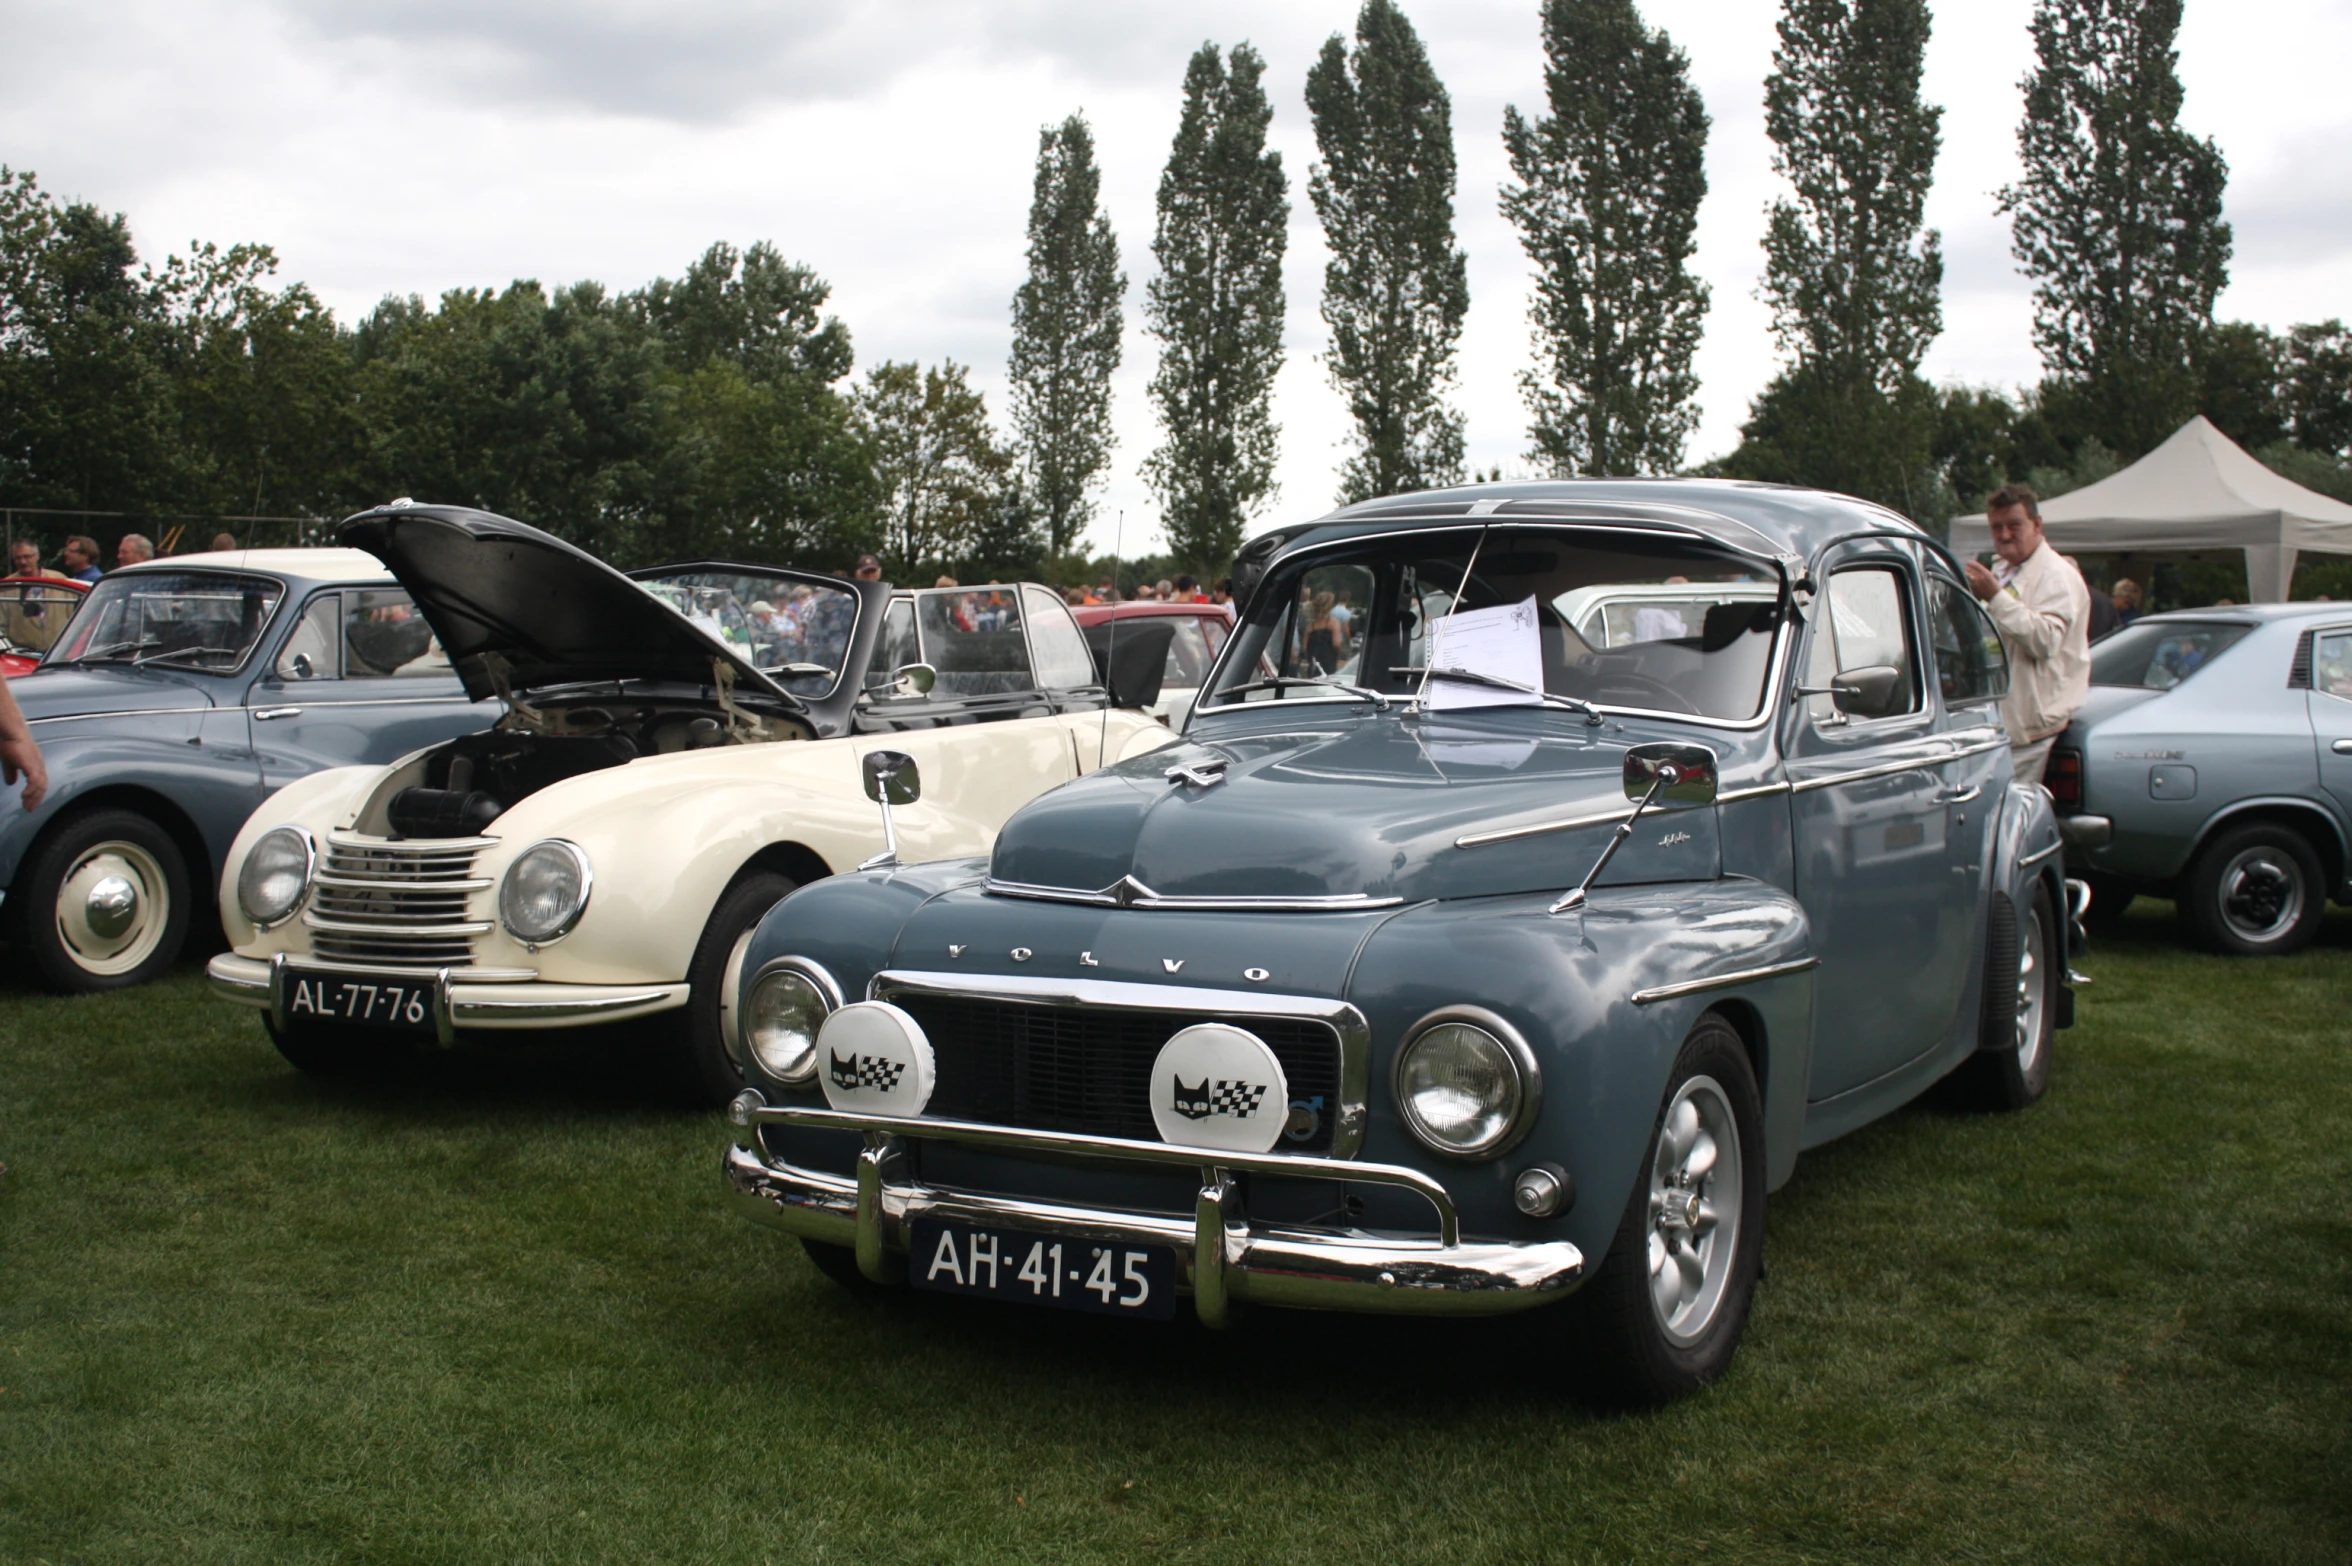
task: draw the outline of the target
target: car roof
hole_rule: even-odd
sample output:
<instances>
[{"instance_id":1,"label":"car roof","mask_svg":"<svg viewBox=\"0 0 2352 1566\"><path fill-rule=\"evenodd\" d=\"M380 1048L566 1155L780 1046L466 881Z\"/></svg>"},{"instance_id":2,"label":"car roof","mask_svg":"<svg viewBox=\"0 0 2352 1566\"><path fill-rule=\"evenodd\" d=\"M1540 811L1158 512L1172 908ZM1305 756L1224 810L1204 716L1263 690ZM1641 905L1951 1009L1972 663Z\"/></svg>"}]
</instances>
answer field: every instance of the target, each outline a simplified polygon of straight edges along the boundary
<instances>
[{"instance_id":1,"label":"car roof","mask_svg":"<svg viewBox=\"0 0 2352 1566\"><path fill-rule=\"evenodd\" d=\"M1282 533L1274 548L1281 553L1335 540L1431 525L1558 522L1603 528L1661 527L1698 534L1752 555L1805 557L1839 535L1873 530L1930 542L1929 536L1909 520L1877 504L1847 496L1789 486L1720 479L1618 479L1612 478L1478 484L1361 502Z\"/></svg>"},{"instance_id":2,"label":"car roof","mask_svg":"<svg viewBox=\"0 0 2352 1566\"><path fill-rule=\"evenodd\" d=\"M1177 603L1145 600L1107 604L1071 605L1071 611L1082 626L1119 618L1186 615L1231 620L1233 616L1229 606L1205 602Z\"/></svg>"},{"instance_id":3,"label":"car roof","mask_svg":"<svg viewBox=\"0 0 2352 1566\"><path fill-rule=\"evenodd\" d=\"M2298 601L2287 603L2251 604L2178 609L2140 616L2133 623L2159 623L2231 621L2254 624L2352 616L2352 601Z\"/></svg>"},{"instance_id":4,"label":"car roof","mask_svg":"<svg viewBox=\"0 0 2352 1566\"><path fill-rule=\"evenodd\" d=\"M144 573L182 569L225 569L261 572L304 584L363 582L395 583L391 572L375 557L362 550L342 547L270 548L199 552L154 559L106 573L109 578L119 573Z\"/></svg>"}]
</instances>

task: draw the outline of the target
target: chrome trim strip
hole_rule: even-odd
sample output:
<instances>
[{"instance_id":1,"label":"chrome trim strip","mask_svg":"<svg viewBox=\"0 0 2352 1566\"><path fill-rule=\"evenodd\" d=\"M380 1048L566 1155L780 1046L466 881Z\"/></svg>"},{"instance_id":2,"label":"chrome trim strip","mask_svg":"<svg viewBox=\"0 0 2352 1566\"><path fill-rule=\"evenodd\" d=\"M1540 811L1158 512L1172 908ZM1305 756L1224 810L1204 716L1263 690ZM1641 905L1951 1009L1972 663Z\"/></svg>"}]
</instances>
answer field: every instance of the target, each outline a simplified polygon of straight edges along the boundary
<instances>
[{"instance_id":1,"label":"chrome trim strip","mask_svg":"<svg viewBox=\"0 0 2352 1566\"><path fill-rule=\"evenodd\" d=\"M1956 758L1957 752L1946 750L1940 752L1839 773L1801 779L1789 783L1789 792L1799 794L1851 782L1917 770L1932 770Z\"/></svg>"},{"instance_id":2,"label":"chrome trim strip","mask_svg":"<svg viewBox=\"0 0 2352 1566\"><path fill-rule=\"evenodd\" d=\"M385 852L412 860L446 856L471 855L485 848L498 846L504 839L487 836L440 839L395 839L366 835L340 829L331 829L327 834L330 844L364 850Z\"/></svg>"},{"instance_id":3,"label":"chrome trim strip","mask_svg":"<svg viewBox=\"0 0 2352 1566\"><path fill-rule=\"evenodd\" d=\"M489 889L497 883L484 877L456 880L434 880L355 877L320 871L313 877L313 884L369 891L434 892L469 892Z\"/></svg>"},{"instance_id":4,"label":"chrome trim strip","mask_svg":"<svg viewBox=\"0 0 2352 1566\"><path fill-rule=\"evenodd\" d=\"M346 921L320 915L314 910L305 910L300 921L307 927L338 935L372 935L454 939L488 933L495 927L486 921L439 924L398 925Z\"/></svg>"},{"instance_id":5,"label":"chrome trim strip","mask_svg":"<svg viewBox=\"0 0 2352 1566\"><path fill-rule=\"evenodd\" d=\"M1611 824L1630 818L1634 813L1634 806L1628 804L1623 807L1596 813L1465 835L1454 840L1455 848L1466 848L1597 825Z\"/></svg>"},{"instance_id":6,"label":"chrome trim strip","mask_svg":"<svg viewBox=\"0 0 2352 1566\"><path fill-rule=\"evenodd\" d=\"M1092 906L1157 911L1213 912L1348 912L1401 906L1405 900L1402 896L1376 897L1365 893L1283 897L1162 895L1129 876L1110 887L1092 891L1005 881L991 876L982 889L991 895Z\"/></svg>"},{"instance_id":7,"label":"chrome trim strip","mask_svg":"<svg viewBox=\"0 0 2352 1566\"><path fill-rule=\"evenodd\" d=\"M598 1015L672 999L669 987L646 989L608 996L548 1000L465 998L464 987L453 984L451 990L451 1009L457 1022L478 1018L563 1018Z\"/></svg>"},{"instance_id":8,"label":"chrome trim strip","mask_svg":"<svg viewBox=\"0 0 2352 1566\"><path fill-rule=\"evenodd\" d=\"M27 719L28 725L35 725L99 719L190 714L208 712L216 709L200 706L162 709L136 709L54 715Z\"/></svg>"},{"instance_id":9,"label":"chrome trim strip","mask_svg":"<svg viewBox=\"0 0 2352 1566\"><path fill-rule=\"evenodd\" d=\"M1312 996L1086 979L1025 978L1006 975L971 975L905 970L877 972L867 986L867 998L880 1000L905 990L961 998L1064 1006L1084 1009L1182 1011L1237 1016L1273 1016L1319 1022L1334 1029L1340 1046L1339 1096L1329 1158L1350 1160L1361 1147L1367 1123L1371 1038L1368 1021L1360 1010L1347 1002Z\"/></svg>"},{"instance_id":10,"label":"chrome trim strip","mask_svg":"<svg viewBox=\"0 0 2352 1566\"><path fill-rule=\"evenodd\" d=\"M1789 794L1792 790L1792 785L1784 780L1718 793L1716 800L1718 806L1750 799Z\"/></svg>"},{"instance_id":11,"label":"chrome trim strip","mask_svg":"<svg viewBox=\"0 0 2352 1566\"><path fill-rule=\"evenodd\" d=\"M2010 748L2010 742L2004 734L1996 738L1976 743L1956 746L1951 753L1954 758L1967 757L1985 753L1993 750Z\"/></svg>"},{"instance_id":12,"label":"chrome trim strip","mask_svg":"<svg viewBox=\"0 0 2352 1566\"><path fill-rule=\"evenodd\" d=\"M1648 1005L1659 1001L1808 971L1819 966L1819 957L1809 957L1799 960L1666 985L1634 992L1629 998L1634 1005Z\"/></svg>"},{"instance_id":13,"label":"chrome trim strip","mask_svg":"<svg viewBox=\"0 0 2352 1566\"><path fill-rule=\"evenodd\" d=\"M2061 839L2020 858L2018 862L2019 868L2027 868L2040 863L2061 852L2065 844L2062 836Z\"/></svg>"}]
</instances>

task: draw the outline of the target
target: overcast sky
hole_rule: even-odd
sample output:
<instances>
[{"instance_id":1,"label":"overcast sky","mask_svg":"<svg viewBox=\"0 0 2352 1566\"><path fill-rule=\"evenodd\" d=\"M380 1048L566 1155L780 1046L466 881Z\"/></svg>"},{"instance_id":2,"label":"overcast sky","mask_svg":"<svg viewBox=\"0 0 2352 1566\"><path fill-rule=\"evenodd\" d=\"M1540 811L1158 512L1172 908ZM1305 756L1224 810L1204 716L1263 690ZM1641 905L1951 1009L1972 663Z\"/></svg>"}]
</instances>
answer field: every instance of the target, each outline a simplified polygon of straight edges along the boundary
<instances>
[{"instance_id":1,"label":"overcast sky","mask_svg":"<svg viewBox=\"0 0 2352 1566\"><path fill-rule=\"evenodd\" d=\"M864 365L886 358L966 362L1004 425L1004 369L1039 127L1077 110L1092 122L1130 285L1126 361L1116 385L1118 445L1093 546L1110 549L1121 509L1128 553L1156 547L1155 507L1137 472L1158 436L1144 394L1156 346L1140 329L1157 179L1176 123L1185 59L1203 41L1253 43L1268 61L1276 144L1291 182L1288 362L1277 387L1281 491L1257 527L1329 508L1347 420L1320 359L1322 241L1303 187L1313 153L1303 76L1326 35L1352 29L1357 0L1202 0L1188 4L1070 0L0 0L0 162L36 171L49 192L125 212L150 260L195 239L264 241L348 323L385 294L594 278L618 290L679 270L714 240L770 240L826 277ZM2340 76L2352 52L2352 0L2191 0L2180 44L2189 128L2217 138L2229 161L2236 254L2221 313L2274 327L2352 313L2352 105ZM1456 219L1472 282L1458 391L1473 465L1524 473L1527 266L1494 198L1508 172L1498 133L1505 104L1541 112L1541 60L1535 0L1404 0L1452 97L1460 173ZM1930 215L1946 244L1945 331L1924 366L1930 378L2015 385L2036 379L2026 283L2015 275L1991 193L2011 176L2031 0L1939 4L1925 90L1946 111ZM1712 286L1693 461L1724 452L1776 359L1756 290L1764 209L1775 189L1760 114L1777 7L1766 0L1646 0L1644 14L1687 51L1714 122L1696 265Z\"/></svg>"}]
</instances>

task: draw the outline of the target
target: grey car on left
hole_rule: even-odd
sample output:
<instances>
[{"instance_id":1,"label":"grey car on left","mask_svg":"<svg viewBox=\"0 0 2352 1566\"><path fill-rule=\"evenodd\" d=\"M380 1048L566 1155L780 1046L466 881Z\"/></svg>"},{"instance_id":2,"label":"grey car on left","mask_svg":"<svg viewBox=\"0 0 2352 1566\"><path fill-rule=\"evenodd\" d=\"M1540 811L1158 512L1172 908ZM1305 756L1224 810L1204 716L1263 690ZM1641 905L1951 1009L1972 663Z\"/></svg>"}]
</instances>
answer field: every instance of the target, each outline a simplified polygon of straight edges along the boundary
<instances>
[{"instance_id":1,"label":"grey car on left","mask_svg":"<svg viewBox=\"0 0 2352 1566\"><path fill-rule=\"evenodd\" d=\"M38 810L0 810L0 911L12 942L42 984L69 993L136 985L157 976L178 957L194 918L210 919L219 867L238 829L262 799L289 782L328 767L381 762L492 723L497 707L471 701L408 596L378 560L352 549L281 549L186 555L126 568L104 577L39 668L9 686L42 750L52 787Z\"/></svg>"}]
</instances>

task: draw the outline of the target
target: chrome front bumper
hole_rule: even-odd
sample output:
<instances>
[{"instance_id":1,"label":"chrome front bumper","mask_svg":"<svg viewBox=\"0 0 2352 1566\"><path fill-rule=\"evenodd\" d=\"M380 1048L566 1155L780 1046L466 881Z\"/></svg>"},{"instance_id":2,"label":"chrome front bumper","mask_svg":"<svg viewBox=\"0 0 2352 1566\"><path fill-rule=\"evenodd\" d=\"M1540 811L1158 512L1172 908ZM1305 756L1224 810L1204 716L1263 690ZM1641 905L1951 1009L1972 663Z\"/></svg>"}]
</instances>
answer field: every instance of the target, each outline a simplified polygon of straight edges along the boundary
<instances>
[{"instance_id":1,"label":"chrome front bumper","mask_svg":"<svg viewBox=\"0 0 2352 1566\"><path fill-rule=\"evenodd\" d=\"M594 985L553 983L531 979L467 975L466 970L446 967L432 971L432 1014L436 1037L445 1047L453 1043L456 1029L541 1029L614 1021L656 1013L686 1004L688 984ZM223 999L265 1010L282 1029L288 1024L288 988L296 977L380 975L391 970L342 965L278 955L265 960L225 952L212 958L206 968L212 990Z\"/></svg>"},{"instance_id":2,"label":"chrome front bumper","mask_svg":"<svg viewBox=\"0 0 2352 1566\"><path fill-rule=\"evenodd\" d=\"M864 1274L878 1282L903 1281L910 1225L921 1216L1004 1230L1044 1230L1090 1239L1171 1246L1202 1323L1223 1327L1234 1299L1285 1307L1428 1315L1488 1315L1512 1312L1560 1298L1581 1280L1586 1263L1570 1242L1463 1241L1454 1204L1438 1181L1406 1167L1301 1156L1236 1154L1126 1139L1055 1133L954 1120L892 1117L770 1105L749 1089L732 1102L727 1115L739 1134L722 1161L733 1199L748 1217L804 1238L850 1248ZM885 1169L904 1142L928 1140L1052 1161L1109 1161L1196 1169L1201 1183L1192 1219L891 1183ZM1253 1226L1243 1212L1236 1175L1255 1174L1403 1187L1428 1200L1436 1215L1434 1240L1325 1228ZM760 1126L861 1132L866 1143L851 1177L769 1160L757 1145Z\"/></svg>"}]
</instances>

